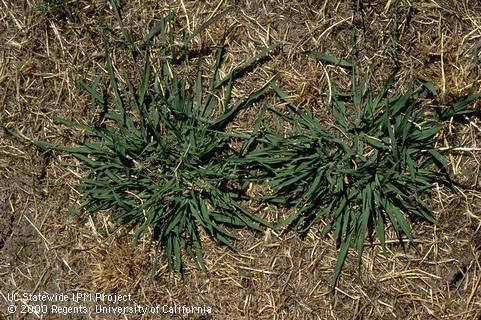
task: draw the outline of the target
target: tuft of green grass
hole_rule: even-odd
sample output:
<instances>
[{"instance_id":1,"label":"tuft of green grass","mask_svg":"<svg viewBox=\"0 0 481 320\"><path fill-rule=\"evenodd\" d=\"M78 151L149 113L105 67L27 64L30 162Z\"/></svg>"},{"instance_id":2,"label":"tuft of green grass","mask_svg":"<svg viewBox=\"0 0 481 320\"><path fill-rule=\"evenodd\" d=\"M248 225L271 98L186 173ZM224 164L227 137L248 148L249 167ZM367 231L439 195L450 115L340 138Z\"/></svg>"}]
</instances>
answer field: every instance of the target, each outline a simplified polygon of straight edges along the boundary
<instances>
[{"instance_id":1,"label":"tuft of green grass","mask_svg":"<svg viewBox=\"0 0 481 320\"><path fill-rule=\"evenodd\" d=\"M100 76L91 84L81 83L82 88L91 96L93 103L104 109L104 117L101 125L79 123L63 119L56 119L59 123L82 130L85 135L85 141L78 141L75 147L60 146L44 142L35 142L39 146L69 153L81 162L85 173L78 188L82 196L81 208L92 214L105 210L113 211L118 227L135 232L134 244L150 230L160 250L165 253L170 270L184 271L182 256L186 253L194 259L201 268L205 269L202 251L201 230L221 244L234 249L232 241L237 236L228 230L232 227L260 230L269 224L243 206L242 202L248 198L240 181L238 165L234 160L239 152L232 145L246 143L251 136L226 130L239 111L250 106L267 92L270 86L270 81L248 95L236 100L232 98L232 89L238 74L232 73L222 79L219 72L224 52L224 47L218 48L212 73L206 74L203 59L199 57L195 64L196 78L190 82L178 75L174 70L179 68L183 70L192 67L185 51L187 44L199 31L185 36L180 48L175 48L174 15L169 15L160 21L146 37L142 45L147 47L154 37L159 37L161 45L159 55L165 59L158 73L153 72L147 56L142 76L138 86L134 85L123 71L124 84L118 80L111 58L107 51L106 63L109 77L109 89L102 94L99 85L103 83ZM243 70L253 66L258 57L237 68ZM267 56L271 49L266 49L260 55ZM179 63L179 51L185 53Z\"/></svg>"},{"instance_id":2,"label":"tuft of green grass","mask_svg":"<svg viewBox=\"0 0 481 320\"><path fill-rule=\"evenodd\" d=\"M80 19L79 11L77 5L77 0L43 0L35 7L34 11L37 13L42 14L50 18L57 20L70 20L78 22Z\"/></svg>"},{"instance_id":3,"label":"tuft of green grass","mask_svg":"<svg viewBox=\"0 0 481 320\"><path fill-rule=\"evenodd\" d=\"M296 229L302 237L322 219L327 222L322 231L323 235L332 232L339 251L332 284L337 283L350 247L354 247L360 256L363 252L365 239L377 238L385 251L386 245L386 228L392 228L400 241L406 238L412 243L413 237L410 224L422 221L435 223L426 200L432 192L433 183L438 182L450 185L447 163L441 151L434 146L435 137L443 127L442 121L454 115L468 112L466 107L480 94L472 94L440 114L427 109L423 103L423 97L433 92L432 84L426 83L416 87L412 86L402 94L391 94L394 76L390 77L381 91L375 94L369 87L369 80L366 76L358 85L354 74L351 91L344 93L334 90L331 109L336 122L326 129L310 110L299 110L289 102L287 95L282 89L274 85L278 95L288 103L290 110L288 115L280 114L293 129L291 135L287 137L270 130L259 139L260 146L244 158L275 191L269 200L281 204L294 205L297 209L296 213L280 223L279 227L288 225ZM329 61L341 61L330 57Z\"/></svg>"}]
</instances>

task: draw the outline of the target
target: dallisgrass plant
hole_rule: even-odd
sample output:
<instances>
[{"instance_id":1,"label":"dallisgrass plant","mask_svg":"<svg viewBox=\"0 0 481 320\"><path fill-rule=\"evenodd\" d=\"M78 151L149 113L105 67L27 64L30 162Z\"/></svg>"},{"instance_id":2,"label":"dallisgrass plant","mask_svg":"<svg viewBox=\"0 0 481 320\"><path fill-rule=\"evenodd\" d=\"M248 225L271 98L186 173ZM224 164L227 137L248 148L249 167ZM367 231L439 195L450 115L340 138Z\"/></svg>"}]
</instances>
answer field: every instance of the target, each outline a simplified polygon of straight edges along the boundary
<instances>
[{"instance_id":1,"label":"dallisgrass plant","mask_svg":"<svg viewBox=\"0 0 481 320\"><path fill-rule=\"evenodd\" d=\"M92 214L105 210L113 212L118 226L135 232L134 244L150 229L160 251L165 252L169 269L183 272L183 253L187 253L204 269L201 240L201 229L219 243L234 249L232 241L236 236L227 229L231 227L240 227L258 230L269 224L243 206L242 202L248 199L240 184L237 162L232 160L239 151L230 146L249 142L250 136L225 130L240 110L249 107L269 89L269 82L248 95L233 102L232 95L233 83L242 70L249 68L259 59L268 55L269 48L223 78L219 74L224 48L217 49L213 73L205 75L202 58L197 59L195 81L190 82L175 73L174 63L181 69L188 68L191 63L185 45L193 38L193 34L185 36L180 48L175 48L174 19L171 14L157 24L141 45L146 48L156 35L160 37L160 57L166 57L158 74L153 73L147 56L143 74L138 88L124 75L122 84L116 77L112 61L108 53L106 61L109 76L110 88L104 95L99 92L100 77L90 85L82 83L83 87L95 103L105 109L103 125L83 124L58 118L59 123L82 130L86 137L74 147L60 146L44 142L35 143L43 148L50 148L71 154L81 162L85 173L78 188L82 196L81 208Z\"/></svg>"},{"instance_id":2,"label":"dallisgrass plant","mask_svg":"<svg viewBox=\"0 0 481 320\"><path fill-rule=\"evenodd\" d=\"M377 94L368 88L369 80L365 77L358 86L353 75L352 90L347 93L334 92L332 96L332 113L336 122L327 128L308 110L299 110L289 102L286 93L276 86L276 90L283 99L289 103L290 114L280 114L292 128L292 134L286 138L283 134L270 130L259 141L262 145L246 156L245 160L258 168L262 178L268 179L268 184L274 191L269 201L295 206L298 211L279 225L291 225L303 236L322 219L327 223L321 231L325 234L332 231L339 250L333 281L336 285L350 247L354 247L361 256L367 236L372 242L376 236L385 251L386 246L385 233L388 227L392 228L401 242L405 236L412 242L413 237L409 221L416 222L420 221L435 222L428 205L425 201L431 193L434 182L450 185L447 163L440 150L435 147L435 137L443 126L441 121L457 114L469 112L465 107L475 99L479 98L479 94L471 95L441 114L428 109L422 104L425 94L432 94L433 86L425 82L417 88L413 85L406 92L396 95L390 94L394 76L387 80L383 89Z\"/></svg>"},{"instance_id":3,"label":"dallisgrass plant","mask_svg":"<svg viewBox=\"0 0 481 320\"><path fill-rule=\"evenodd\" d=\"M267 48L221 79L220 72L224 47L218 48L212 73L205 75L202 57L196 58L196 80L188 82L176 70L190 68L188 44L194 37L223 16L225 12L212 18L177 43L175 29L175 15L170 14L164 18L136 45L123 25L122 30L135 59L141 49L147 49L146 62L138 85L134 85L123 71L122 82L117 79L111 56L105 54L110 86L100 94L101 76L91 84L81 83L83 88L104 111L101 124L86 124L60 119L59 123L82 130L86 137L73 148L37 141L39 147L70 153L82 163L85 172L80 184L81 208L92 214L107 210L113 211L118 227L135 232L134 244L150 230L159 250L165 254L170 270L183 271L183 254L187 253L205 270L201 240L201 230L221 244L234 249L232 241L236 236L228 230L232 227L260 230L270 224L247 209L242 203L250 198L245 194L243 182L266 180L274 192L267 200L280 204L296 206L297 212L277 226L293 226L302 236L322 220L327 222L322 231L326 233L333 231L339 252L333 280L336 285L350 246L362 254L366 236L372 241L376 236L384 250L386 246L385 230L390 226L402 243L404 237L413 241L410 222L425 221L434 222L427 200L436 181L450 186L447 163L442 154L435 146L434 139L443 126L442 121L458 114L468 113L466 106L481 95L473 93L442 114L426 109L422 101L426 93L434 94L433 86L423 81L399 95L391 94L394 76L390 78L378 94L369 89L369 78L364 78L360 85L356 85L355 67L347 61L313 52L308 54L325 62L353 70L352 90L348 94L332 90L332 113L336 122L327 128L308 110L299 110L289 102L286 93L271 80L247 96L232 102L232 91L235 80L259 60L267 56L274 47ZM260 114L251 135L227 130L237 113L264 95L271 86L288 103L290 114L279 114L293 129L289 137L272 130L258 137L262 118ZM152 72L148 57L148 49L155 37L161 39L156 52L163 61L158 73ZM117 7L113 5L114 10L121 19Z\"/></svg>"}]
</instances>

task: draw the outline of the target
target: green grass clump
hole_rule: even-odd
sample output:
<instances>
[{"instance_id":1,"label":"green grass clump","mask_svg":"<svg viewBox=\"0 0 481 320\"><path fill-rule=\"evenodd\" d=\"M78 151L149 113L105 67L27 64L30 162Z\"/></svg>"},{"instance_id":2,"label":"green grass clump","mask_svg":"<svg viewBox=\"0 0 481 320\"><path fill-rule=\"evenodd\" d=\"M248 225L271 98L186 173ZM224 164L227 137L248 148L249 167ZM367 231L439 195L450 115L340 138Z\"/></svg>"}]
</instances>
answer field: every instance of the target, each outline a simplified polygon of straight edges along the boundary
<instances>
[{"instance_id":1,"label":"green grass clump","mask_svg":"<svg viewBox=\"0 0 481 320\"><path fill-rule=\"evenodd\" d=\"M58 20L65 20L69 19L73 21L79 21L79 11L77 7L77 0L43 0L35 7L34 12L41 14L53 19Z\"/></svg>"},{"instance_id":2,"label":"green grass clump","mask_svg":"<svg viewBox=\"0 0 481 320\"><path fill-rule=\"evenodd\" d=\"M249 140L250 135L226 131L227 127L239 111L250 106L268 90L269 82L245 97L232 102L231 96L236 74L232 73L221 79L219 72L224 50L222 46L217 50L213 73L205 75L202 58L197 58L195 80L189 82L175 73L175 69L187 70L191 63L186 46L192 36L187 34L181 48L174 49L173 15L169 15L150 32L143 44L144 46L156 36L160 37L160 57L166 57L158 74L153 74L148 58L141 78L137 87L123 74L124 84L117 80L111 58L107 53L107 66L111 88L104 94L99 93L98 86L102 82L100 77L90 85L81 83L95 103L105 109L103 125L84 124L63 120L59 122L82 130L86 137L75 147L64 147L42 142L37 145L70 153L82 163L85 174L78 189L82 196L81 207L92 214L111 209L119 227L135 230L135 242L150 229L160 250L165 253L170 269L183 272L182 254L186 252L195 259L201 268L205 268L201 247L201 228L218 243L234 248L231 240L236 238L227 228L232 227L242 227L258 230L269 224L252 213L242 205L242 201L247 199L241 184L236 160L238 151L232 145L241 145ZM255 63L255 59L235 70L245 69ZM269 49L260 55L267 56Z\"/></svg>"},{"instance_id":3,"label":"green grass clump","mask_svg":"<svg viewBox=\"0 0 481 320\"><path fill-rule=\"evenodd\" d=\"M289 137L270 131L260 141L262 146L247 156L245 160L262 169L261 173L275 193L269 200L279 203L297 206L297 212L280 225L292 225L303 236L322 219L328 223L321 231L325 234L332 231L339 250L334 279L336 284L350 247L354 247L362 255L365 239L377 237L385 250L385 229L390 225L401 242L404 236L412 241L413 237L409 221L425 221L435 223L425 199L430 195L434 182L450 183L446 161L434 144L435 137L442 127L441 120L466 111L466 105L480 95L473 95L455 105L441 115L423 107L423 98L433 87L426 83L417 88L413 86L403 94L395 95L390 94L393 76L386 83L383 90L376 94L368 86L369 82L366 77L358 87L353 77L352 91L347 93L334 92L332 96L332 113L336 122L327 128L321 124L311 111L297 110L296 106L290 104L290 114L282 115L294 130ZM287 102L286 93L276 86L277 93Z\"/></svg>"}]
</instances>

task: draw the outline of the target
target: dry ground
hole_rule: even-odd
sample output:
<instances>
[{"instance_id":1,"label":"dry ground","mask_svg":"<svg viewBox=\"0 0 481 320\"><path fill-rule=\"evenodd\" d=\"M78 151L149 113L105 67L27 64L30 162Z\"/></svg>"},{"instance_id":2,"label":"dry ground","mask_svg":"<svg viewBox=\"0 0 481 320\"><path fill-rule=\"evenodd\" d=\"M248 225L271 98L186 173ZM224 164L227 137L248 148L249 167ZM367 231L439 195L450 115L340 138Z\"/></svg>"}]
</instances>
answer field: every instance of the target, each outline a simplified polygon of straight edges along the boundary
<instances>
[{"instance_id":1,"label":"dry ground","mask_svg":"<svg viewBox=\"0 0 481 320\"><path fill-rule=\"evenodd\" d=\"M242 231L237 254L208 242L205 246L208 273L190 270L188 281L184 282L168 273L163 266L151 277L152 253L146 242L131 251L128 236L115 240L109 232L108 215L96 218L78 217L69 210L78 198L75 188L81 169L62 166L59 162L65 155L43 152L9 138L1 131L0 140L0 296L12 292L131 292L136 303L145 305L166 304L206 305L213 309L210 315L192 314L178 318L194 319L481 319L481 176L481 118L472 117L453 122L438 140L439 146L456 148L449 157L452 174L459 185L454 192L438 186L431 202L438 225L415 225L416 249L400 247L393 238L385 256L377 245L365 251L360 267L354 254L350 255L338 286L332 293L329 286L337 252L332 240L313 232L302 241L292 232L255 234ZM215 46L227 32L228 55L225 72L272 42L282 46L265 62L243 78L235 93L243 94L278 72L282 75L282 83L299 105L311 105L328 122L325 94L332 83L349 84L349 75L340 69L308 59L302 51L314 50L342 57L351 57L351 31L354 25L359 31L355 60L363 72L370 74L376 87L396 68L400 68L397 81L399 89L415 78L431 79L438 87L441 97L432 103L441 107L472 89L481 90L481 2L474 0L364 1L362 14L353 12L352 1L251 0L174 1L122 0L122 21L135 39L141 39L158 18L171 9L177 12L185 30L191 30L228 6L234 5L236 10L197 39L197 45ZM115 65L129 65L126 47L117 19L105 0L0 0L0 122L30 138L66 143L77 133L52 122L55 116L92 122L97 115L88 98L78 90L77 81L105 72L102 31L113 49ZM36 319L35 315L9 314L1 297L0 318ZM237 124L248 131L256 110L241 114ZM286 214L270 207L261 209L271 216ZM83 317L48 315L44 319L79 319ZM167 314L142 319L168 319ZM99 316L99 320L119 317Z\"/></svg>"}]
</instances>

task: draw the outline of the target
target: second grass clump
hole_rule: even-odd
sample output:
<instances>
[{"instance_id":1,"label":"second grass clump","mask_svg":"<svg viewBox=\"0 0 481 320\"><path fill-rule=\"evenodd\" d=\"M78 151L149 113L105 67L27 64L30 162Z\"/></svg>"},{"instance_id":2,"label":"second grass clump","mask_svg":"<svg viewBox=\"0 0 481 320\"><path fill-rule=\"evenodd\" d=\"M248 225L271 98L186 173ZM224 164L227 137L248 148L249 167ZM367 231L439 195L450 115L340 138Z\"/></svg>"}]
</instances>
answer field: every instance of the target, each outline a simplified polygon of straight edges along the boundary
<instances>
[{"instance_id":1,"label":"second grass clump","mask_svg":"<svg viewBox=\"0 0 481 320\"><path fill-rule=\"evenodd\" d=\"M384 250L386 243L385 229L391 228L401 242L405 236L411 243L413 239L410 222L425 221L435 223L427 201L435 182L451 185L447 163L439 149L434 145L435 137L443 127L442 121L454 115L468 112L466 106L480 95L472 94L441 114L425 107L424 101L433 86L415 82L402 94L392 93L394 76L389 78L380 92L374 92L370 87L367 76L358 83L354 71L350 92L333 91L331 107L334 123L322 125L311 110L300 110L289 102L286 94L281 88L274 86L278 94L289 106L289 113L280 115L293 131L286 137L283 132L269 130L259 141L261 146L245 158L260 175L257 179L266 179L274 195L267 198L273 202L296 207L296 212L279 225L294 227L302 237L314 226L324 220L323 235L332 231L339 250L333 284L337 282L350 246L361 255L367 238L373 241L376 237Z\"/></svg>"}]
</instances>

